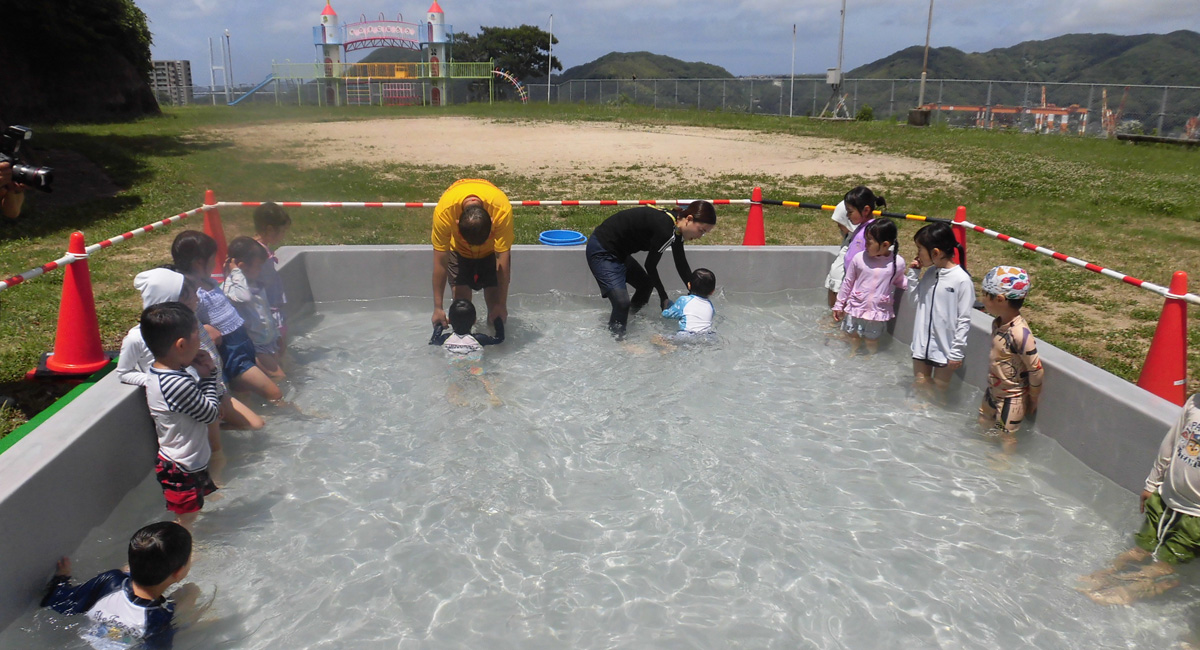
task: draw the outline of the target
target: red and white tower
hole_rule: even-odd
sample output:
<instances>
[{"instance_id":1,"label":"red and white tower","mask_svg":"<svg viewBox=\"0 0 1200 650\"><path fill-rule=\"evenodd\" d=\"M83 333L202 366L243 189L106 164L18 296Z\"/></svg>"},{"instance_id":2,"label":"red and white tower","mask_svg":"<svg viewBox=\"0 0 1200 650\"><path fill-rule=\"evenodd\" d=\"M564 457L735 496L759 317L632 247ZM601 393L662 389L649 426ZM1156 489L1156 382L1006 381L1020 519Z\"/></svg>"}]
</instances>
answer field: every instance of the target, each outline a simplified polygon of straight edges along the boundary
<instances>
[{"instance_id":1,"label":"red and white tower","mask_svg":"<svg viewBox=\"0 0 1200 650\"><path fill-rule=\"evenodd\" d=\"M430 68L429 76L433 78L430 94L430 103L436 107L446 103L445 91L448 72L448 43L444 12L436 0L434 0L427 13L427 55Z\"/></svg>"},{"instance_id":2,"label":"red and white tower","mask_svg":"<svg viewBox=\"0 0 1200 650\"><path fill-rule=\"evenodd\" d=\"M327 0L326 7L321 11L320 24L314 31L320 30L320 38L317 44L319 55L326 68L325 77L340 76L340 66L342 59L341 53L343 40L337 13L332 7L329 0Z\"/></svg>"}]
</instances>

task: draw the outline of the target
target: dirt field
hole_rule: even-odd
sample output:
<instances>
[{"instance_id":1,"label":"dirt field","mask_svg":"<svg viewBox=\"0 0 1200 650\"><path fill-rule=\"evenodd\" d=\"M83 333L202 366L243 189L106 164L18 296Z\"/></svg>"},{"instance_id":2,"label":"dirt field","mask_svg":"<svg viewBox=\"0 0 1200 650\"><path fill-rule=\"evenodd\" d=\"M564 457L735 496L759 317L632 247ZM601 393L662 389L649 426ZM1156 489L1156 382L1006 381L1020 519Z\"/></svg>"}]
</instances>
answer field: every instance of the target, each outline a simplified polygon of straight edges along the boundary
<instances>
[{"instance_id":1,"label":"dirt field","mask_svg":"<svg viewBox=\"0 0 1200 650\"><path fill-rule=\"evenodd\" d=\"M316 166L334 162L402 162L424 165L489 166L504 172L526 175L552 172L583 177L617 168L651 183L659 179L664 165L689 176L687 180L702 181L720 174L768 175L778 177L806 176L913 177L952 183L953 177L944 167L924 161L875 153L857 146L826 139L763 134L747 131L672 126L660 127L631 126L611 123L513 122L448 117L420 119L400 119L255 126L226 131L239 146L287 152L303 147L310 155L304 158L286 157L288 163Z\"/></svg>"}]
</instances>

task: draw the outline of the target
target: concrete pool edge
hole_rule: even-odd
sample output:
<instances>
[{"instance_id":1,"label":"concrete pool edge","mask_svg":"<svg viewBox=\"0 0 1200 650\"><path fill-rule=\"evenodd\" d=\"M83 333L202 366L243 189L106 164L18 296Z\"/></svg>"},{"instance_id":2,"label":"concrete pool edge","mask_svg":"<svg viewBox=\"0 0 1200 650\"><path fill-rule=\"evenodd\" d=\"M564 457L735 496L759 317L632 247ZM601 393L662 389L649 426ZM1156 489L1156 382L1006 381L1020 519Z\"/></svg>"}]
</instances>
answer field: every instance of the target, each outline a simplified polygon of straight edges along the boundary
<instances>
[{"instance_id":1,"label":"concrete pool edge","mask_svg":"<svg viewBox=\"0 0 1200 650\"><path fill-rule=\"evenodd\" d=\"M121 384L112 372L0 456L0 520L8 533L0 544L0 585L0 625L5 627L35 603L58 557L71 552L152 469L156 441L141 389ZM1034 420L1042 433L1054 439L1083 463L1127 489L1138 493L1164 433L1178 415L1178 407L1050 345L1038 344L1047 371L1043 407ZM428 245L284 247L279 253L291 313L302 313L323 302L429 295L432 252ZM720 288L733 292L767 293L792 289L820 289L836 249L831 247L737 247L689 246L689 262L715 270ZM513 294L538 294L553 290L596 297L596 309L607 310L584 261L582 247L516 246L513 255ZM974 312L963 381L978 387L985 383L990 317ZM893 335L904 344L911 340L912 310L902 302ZM665 284L674 292L679 289L670 260L659 265Z\"/></svg>"}]
</instances>

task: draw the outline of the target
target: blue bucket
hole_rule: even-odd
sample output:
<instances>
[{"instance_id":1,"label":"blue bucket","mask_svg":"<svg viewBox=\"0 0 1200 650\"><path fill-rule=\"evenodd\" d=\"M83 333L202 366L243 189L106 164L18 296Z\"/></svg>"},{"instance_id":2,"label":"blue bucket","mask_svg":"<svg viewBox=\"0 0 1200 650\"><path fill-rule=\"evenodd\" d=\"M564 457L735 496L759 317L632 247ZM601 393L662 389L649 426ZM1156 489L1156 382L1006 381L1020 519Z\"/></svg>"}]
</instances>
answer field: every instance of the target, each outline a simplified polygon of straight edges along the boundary
<instances>
[{"instance_id":1,"label":"blue bucket","mask_svg":"<svg viewBox=\"0 0 1200 650\"><path fill-rule=\"evenodd\" d=\"M552 246L566 246L581 245L587 242L587 237L578 232L570 230L548 230L540 233L539 240L542 244Z\"/></svg>"}]
</instances>

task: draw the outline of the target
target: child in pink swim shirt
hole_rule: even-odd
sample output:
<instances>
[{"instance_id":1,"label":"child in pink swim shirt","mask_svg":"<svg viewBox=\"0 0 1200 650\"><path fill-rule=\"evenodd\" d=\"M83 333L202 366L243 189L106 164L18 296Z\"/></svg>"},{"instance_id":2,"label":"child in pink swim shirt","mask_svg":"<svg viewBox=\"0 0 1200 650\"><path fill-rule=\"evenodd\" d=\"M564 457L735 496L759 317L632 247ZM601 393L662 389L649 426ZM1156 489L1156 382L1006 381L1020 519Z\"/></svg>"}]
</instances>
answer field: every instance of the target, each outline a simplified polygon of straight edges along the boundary
<instances>
[{"instance_id":1,"label":"child in pink swim shirt","mask_svg":"<svg viewBox=\"0 0 1200 650\"><path fill-rule=\"evenodd\" d=\"M875 354L878 349L878 343L888 321L894 318L894 289L907 290L906 261L896 252L897 227L890 219L880 218L865 227L865 249L848 262L846 274L833 309L833 318L842 324L842 330L847 333L852 346L851 355L855 354L864 341L869 354Z\"/></svg>"}]
</instances>

